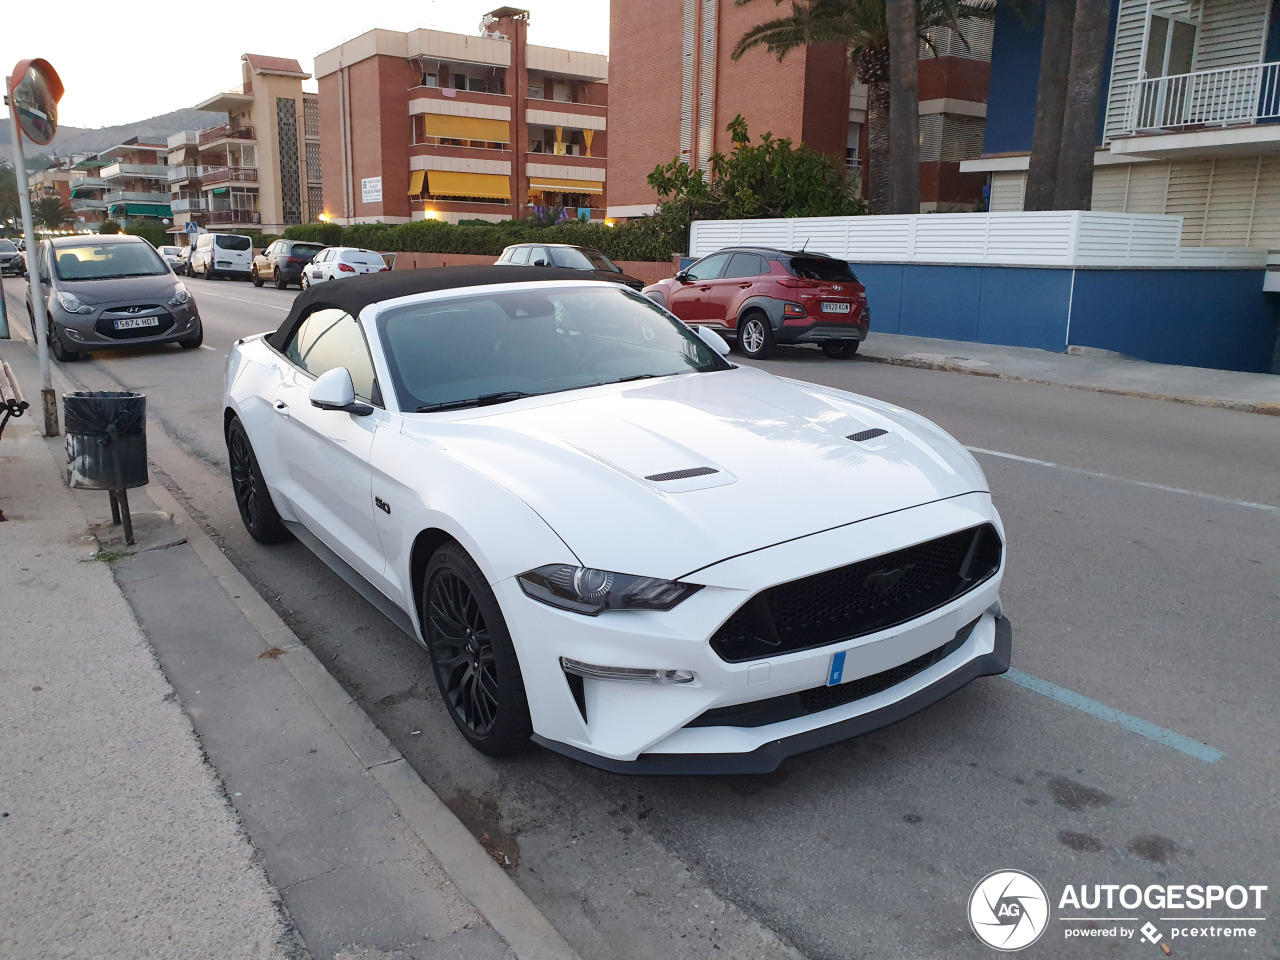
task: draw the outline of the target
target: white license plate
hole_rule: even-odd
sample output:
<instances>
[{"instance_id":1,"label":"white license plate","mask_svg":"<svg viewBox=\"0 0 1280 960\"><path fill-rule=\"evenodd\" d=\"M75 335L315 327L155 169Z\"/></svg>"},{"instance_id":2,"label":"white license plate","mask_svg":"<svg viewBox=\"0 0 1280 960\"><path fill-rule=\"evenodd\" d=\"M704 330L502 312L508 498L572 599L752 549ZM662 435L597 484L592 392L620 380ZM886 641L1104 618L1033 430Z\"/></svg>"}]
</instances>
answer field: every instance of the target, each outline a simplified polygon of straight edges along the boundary
<instances>
[{"instance_id":1,"label":"white license plate","mask_svg":"<svg viewBox=\"0 0 1280 960\"><path fill-rule=\"evenodd\" d=\"M846 314L850 312L851 308L850 303L828 302L823 302L821 305L822 312L829 313L842 313Z\"/></svg>"},{"instance_id":2,"label":"white license plate","mask_svg":"<svg viewBox=\"0 0 1280 960\"><path fill-rule=\"evenodd\" d=\"M160 322L159 317L140 317L134 318L119 319L114 321L114 329L120 330L159 326Z\"/></svg>"}]
</instances>

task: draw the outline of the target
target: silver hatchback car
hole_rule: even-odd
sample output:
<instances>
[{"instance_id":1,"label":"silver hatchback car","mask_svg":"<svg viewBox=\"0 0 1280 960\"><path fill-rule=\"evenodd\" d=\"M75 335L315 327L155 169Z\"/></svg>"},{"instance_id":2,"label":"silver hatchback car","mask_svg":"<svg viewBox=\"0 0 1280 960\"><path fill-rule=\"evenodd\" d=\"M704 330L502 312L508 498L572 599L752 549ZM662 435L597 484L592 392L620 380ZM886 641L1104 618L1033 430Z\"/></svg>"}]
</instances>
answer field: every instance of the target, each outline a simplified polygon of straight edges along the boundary
<instances>
[{"instance_id":1,"label":"silver hatchback car","mask_svg":"<svg viewBox=\"0 0 1280 960\"><path fill-rule=\"evenodd\" d=\"M38 281L28 283L27 308L35 333L34 307L31 298L38 290L44 298L49 322L49 349L60 362L76 361L83 352L124 347L175 342L184 348L195 348L202 344L203 330L195 300L150 243L139 236L113 235L105 236L70 236L41 241L36 258Z\"/></svg>"}]
</instances>

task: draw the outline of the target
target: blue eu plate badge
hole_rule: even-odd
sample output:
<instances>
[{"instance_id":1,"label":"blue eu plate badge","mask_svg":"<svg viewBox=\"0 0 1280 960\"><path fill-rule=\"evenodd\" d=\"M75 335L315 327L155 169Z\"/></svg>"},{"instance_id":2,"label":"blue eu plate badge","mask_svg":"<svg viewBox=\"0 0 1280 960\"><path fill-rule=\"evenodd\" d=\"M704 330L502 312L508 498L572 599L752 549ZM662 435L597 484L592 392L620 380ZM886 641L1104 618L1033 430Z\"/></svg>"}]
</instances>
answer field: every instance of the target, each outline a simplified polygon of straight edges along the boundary
<instances>
[{"instance_id":1,"label":"blue eu plate badge","mask_svg":"<svg viewBox=\"0 0 1280 960\"><path fill-rule=\"evenodd\" d=\"M827 683L828 686L839 685L842 681L846 653L843 651L833 654Z\"/></svg>"}]
</instances>

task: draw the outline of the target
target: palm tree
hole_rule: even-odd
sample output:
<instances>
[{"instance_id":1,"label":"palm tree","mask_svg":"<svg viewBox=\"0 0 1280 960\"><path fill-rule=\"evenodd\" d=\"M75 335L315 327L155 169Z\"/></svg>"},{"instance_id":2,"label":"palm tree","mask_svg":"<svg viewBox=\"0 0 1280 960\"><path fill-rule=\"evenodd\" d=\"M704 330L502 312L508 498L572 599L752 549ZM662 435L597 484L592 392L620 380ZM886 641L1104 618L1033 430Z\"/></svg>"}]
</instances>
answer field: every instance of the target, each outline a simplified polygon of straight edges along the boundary
<instances>
[{"instance_id":1,"label":"palm tree","mask_svg":"<svg viewBox=\"0 0 1280 960\"><path fill-rule=\"evenodd\" d=\"M912 0L886 0L890 53L890 211L899 214L915 214L920 212L919 169L918 30L916 24L916 3Z\"/></svg>"},{"instance_id":2,"label":"palm tree","mask_svg":"<svg viewBox=\"0 0 1280 960\"><path fill-rule=\"evenodd\" d=\"M1043 35L1032 146L1023 209L1031 211L1042 211L1054 209L1055 196L1071 55L1075 0L1044 0ZM1024 8L1018 12L1029 19Z\"/></svg>"},{"instance_id":3,"label":"palm tree","mask_svg":"<svg viewBox=\"0 0 1280 960\"><path fill-rule=\"evenodd\" d=\"M890 35L886 0L792 0L791 14L759 24L743 35L731 52L735 61L752 48L762 46L779 59L802 45L833 42L847 46L859 81L868 87L867 125L868 129L869 197L873 213L885 213L892 209L889 186L891 165L898 165L918 178L918 138L908 146L910 160L890 160ZM915 33L931 50L933 46L928 30L942 26L957 27L960 13L987 13L993 6L990 0L962 6L961 0L915 0ZM902 106L904 112L918 115L918 101L909 91L904 91L911 104ZM752 0L735 0L740 7ZM918 48L911 44L912 57Z\"/></svg>"},{"instance_id":4,"label":"palm tree","mask_svg":"<svg viewBox=\"0 0 1280 960\"><path fill-rule=\"evenodd\" d=\"M74 213L58 195L39 198L32 206L32 216L35 224L51 229L59 229L74 222L75 218Z\"/></svg>"},{"instance_id":5,"label":"palm tree","mask_svg":"<svg viewBox=\"0 0 1280 960\"><path fill-rule=\"evenodd\" d=\"M1055 191L1054 208L1060 210L1088 210L1091 205L1094 171L1094 157L1102 75L1104 70L1111 13L1111 0L1076 0L1069 68Z\"/></svg>"}]
</instances>

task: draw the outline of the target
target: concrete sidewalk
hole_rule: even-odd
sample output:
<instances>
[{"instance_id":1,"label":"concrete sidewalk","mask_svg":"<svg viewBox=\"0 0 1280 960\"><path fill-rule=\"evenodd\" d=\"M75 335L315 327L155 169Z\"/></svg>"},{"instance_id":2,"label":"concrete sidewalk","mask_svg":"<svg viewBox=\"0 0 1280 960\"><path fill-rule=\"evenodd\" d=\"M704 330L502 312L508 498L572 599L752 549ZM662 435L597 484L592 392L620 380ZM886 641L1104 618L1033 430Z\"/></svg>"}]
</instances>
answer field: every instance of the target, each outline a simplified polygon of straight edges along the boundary
<instances>
[{"instance_id":1,"label":"concrete sidewalk","mask_svg":"<svg viewBox=\"0 0 1280 960\"><path fill-rule=\"evenodd\" d=\"M1033 349L905 336L877 332L873 329L857 355L862 360L1075 388L1119 395L1151 398L1280 416L1280 376L1151 363L1112 355L1074 355Z\"/></svg>"},{"instance_id":2,"label":"concrete sidewalk","mask_svg":"<svg viewBox=\"0 0 1280 960\"><path fill-rule=\"evenodd\" d=\"M0 593L0 772L0 956L35 958L78 956L289 958L305 953L191 728L106 562L94 559L97 545L35 426L38 417L28 416L8 424L0 444L0 545L5 561Z\"/></svg>"}]
</instances>

